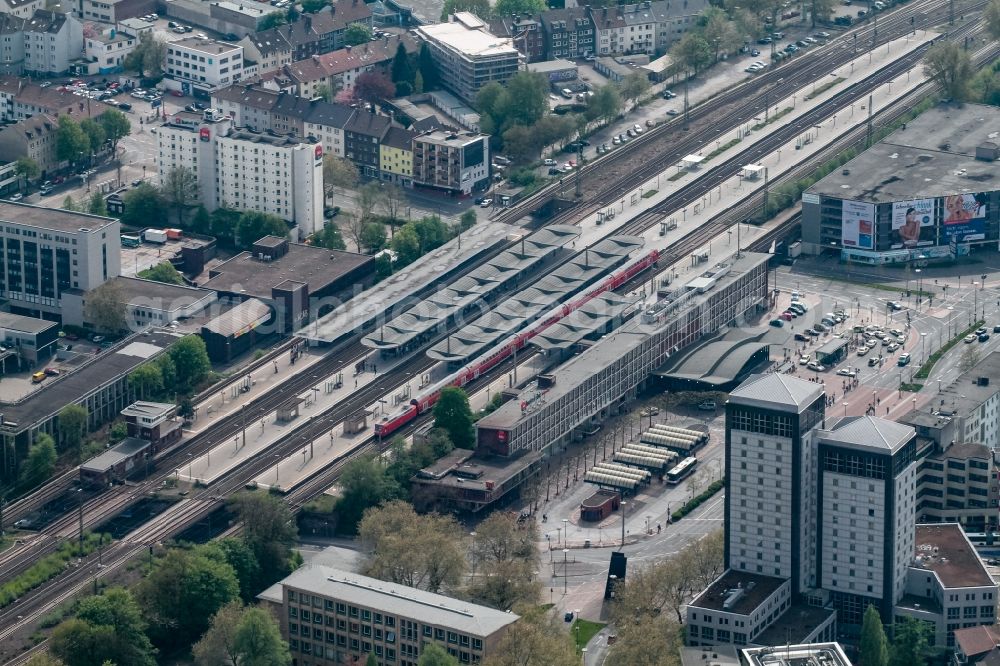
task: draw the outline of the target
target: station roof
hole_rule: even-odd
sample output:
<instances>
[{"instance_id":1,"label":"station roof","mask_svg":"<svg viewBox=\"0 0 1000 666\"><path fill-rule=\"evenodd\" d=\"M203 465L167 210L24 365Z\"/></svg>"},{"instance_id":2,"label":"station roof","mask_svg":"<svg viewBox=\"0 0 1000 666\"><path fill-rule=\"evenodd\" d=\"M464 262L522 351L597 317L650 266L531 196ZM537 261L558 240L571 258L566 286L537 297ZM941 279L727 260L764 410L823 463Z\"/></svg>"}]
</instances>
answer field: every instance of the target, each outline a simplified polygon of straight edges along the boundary
<instances>
[{"instance_id":1,"label":"station roof","mask_svg":"<svg viewBox=\"0 0 1000 666\"><path fill-rule=\"evenodd\" d=\"M271 316L271 308L265 303L255 298L251 298L204 324L203 329L225 337L231 336L236 337L263 322Z\"/></svg>"},{"instance_id":2,"label":"station roof","mask_svg":"<svg viewBox=\"0 0 1000 666\"><path fill-rule=\"evenodd\" d=\"M151 446L149 441L127 436L122 442L80 465L82 470L101 473L106 472L121 462L125 461Z\"/></svg>"},{"instance_id":3,"label":"station roof","mask_svg":"<svg viewBox=\"0 0 1000 666\"><path fill-rule=\"evenodd\" d=\"M604 330L610 322L623 314L634 302L612 292L608 292L597 296L554 325L544 330L532 339L531 343L544 350L568 348L588 336L599 330Z\"/></svg>"},{"instance_id":4,"label":"station roof","mask_svg":"<svg viewBox=\"0 0 1000 666\"><path fill-rule=\"evenodd\" d=\"M911 121L846 164L842 170L838 168L809 188L808 192L841 199L877 203L900 201L964 193L976 193L1000 190L1000 171L995 163L976 160L976 147L996 141L996 128L1000 126L1000 109L982 104L965 104L960 108L949 105L937 105Z\"/></svg>"},{"instance_id":5,"label":"station roof","mask_svg":"<svg viewBox=\"0 0 1000 666\"><path fill-rule=\"evenodd\" d=\"M403 314L380 326L372 333L361 340L366 347L383 350L396 350L407 345L462 310L490 294L493 290L512 279L534 268L552 253L579 236L581 229L568 225L558 225L538 231L419 303L406 310Z\"/></svg>"},{"instance_id":6,"label":"station roof","mask_svg":"<svg viewBox=\"0 0 1000 666\"><path fill-rule=\"evenodd\" d=\"M644 244L642 238L627 236L613 236L584 250L533 285L507 299L486 316L452 334L429 350L426 354L433 359L452 362L464 362L483 352L506 336L516 332L545 313L565 299L600 277L626 260L630 252Z\"/></svg>"},{"instance_id":7,"label":"station roof","mask_svg":"<svg viewBox=\"0 0 1000 666\"><path fill-rule=\"evenodd\" d=\"M715 385L735 381L745 369L747 364L755 354L773 344L780 344L788 339L788 334L772 329L762 332L749 334L745 331L737 330L729 331L720 338L712 339L695 347L686 353L682 352L674 356L653 374L662 377L697 381Z\"/></svg>"}]
</instances>

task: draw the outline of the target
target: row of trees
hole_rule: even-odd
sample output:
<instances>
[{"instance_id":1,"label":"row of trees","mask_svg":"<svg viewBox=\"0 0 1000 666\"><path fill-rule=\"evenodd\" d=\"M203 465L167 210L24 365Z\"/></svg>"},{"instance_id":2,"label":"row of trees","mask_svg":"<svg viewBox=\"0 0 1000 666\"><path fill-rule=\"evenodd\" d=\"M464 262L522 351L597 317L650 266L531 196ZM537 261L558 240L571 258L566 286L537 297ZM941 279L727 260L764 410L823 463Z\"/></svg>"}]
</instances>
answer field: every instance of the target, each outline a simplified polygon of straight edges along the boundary
<instances>
[{"instance_id":1,"label":"row of trees","mask_svg":"<svg viewBox=\"0 0 1000 666\"><path fill-rule=\"evenodd\" d=\"M211 372L211 365L203 339L197 335L188 335L177 341L163 354L154 359L139 366L129 374L128 381L131 388L141 399L157 399L179 394L187 394L208 378Z\"/></svg>"},{"instance_id":2,"label":"row of trees","mask_svg":"<svg viewBox=\"0 0 1000 666\"><path fill-rule=\"evenodd\" d=\"M442 9L441 20L447 22L449 15L462 11L471 12L483 19L521 14L534 14L544 11L548 8L544 0L499 0L493 5L487 0L446 0Z\"/></svg>"},{"instance_id":3,"label":"row of trees","mask_svg":"<svg viewBox=\"0 0 1000 666\"><path fill-rule=\"evenodd\" d=\"M106 146L115 150L120 139L131 133L131 124L123 113L115 109L108 109L95 118L85 118L78 122L68 114L59 116L56 134L56 158L77 165L100 151ZM20 173L27 179L35 178L39 176L37 164L32 165L30 158L22 158L17 167Z\"/></svg>"},{"instance_id":4,"label":"row of trees","mask_svg":"<svg viewBox=\"0 0 1000 666\"><path fill-rule=\"evenodd\" d=\"M864 613L860 639L860 662L865 666L925 666L930 655L929 640L933 632L932 626L919 620L900 616L892 626L893 641L888 640L878 610L870 604Z\"/></svg>"},{"instance_id":5,"label":"row of trees","mask_svg":"<svg viewBox=\"0 0 1000 666\"><path fill-rule=\"evenodd\" d=\"M106 663L154 666L158 653L168 657L182 656L191 650L198 666L215 666L219 664L285 666L291 659L274 618L266 610L246 606L263 589L288 574L299 562L291 550L296 530L285 503L264 493L248 493L235 498L230 507L245 525L242 539L225 539L200 546L171 548L155 561L148 575L129 591L118 587L81 601L73 618L62 623L52 632L51 653L67 666L101 666Z\"/></svg>"}]
</instances>

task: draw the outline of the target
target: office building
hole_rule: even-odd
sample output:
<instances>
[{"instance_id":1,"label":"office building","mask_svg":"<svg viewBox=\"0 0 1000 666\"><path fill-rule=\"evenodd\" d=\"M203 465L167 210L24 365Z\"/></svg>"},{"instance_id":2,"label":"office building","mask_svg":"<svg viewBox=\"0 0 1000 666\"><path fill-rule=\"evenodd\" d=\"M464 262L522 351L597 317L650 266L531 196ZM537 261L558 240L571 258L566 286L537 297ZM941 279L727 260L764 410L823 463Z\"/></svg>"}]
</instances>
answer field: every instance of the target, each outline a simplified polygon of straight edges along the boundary
<instances>
[{"instance_id":1,"label":"office building","mask_svg":"<svg viewBox=\"0 0 1000 666\"><path fill-rule=\"evenodd\" d=\"M216 294L209 290L183 285L176 285L133 277L118 276L112 279L123 299L122 303L125 311L125 324L131 331L138 331L153 327L167 326L178 320L195 316L203 311L216 300ZM87 320L86 311L87 292L72 290L65 294L61 302L63 323L78 326L93 326L93 322Z\"/></svg>"},{"instance_id":2,"label":"office building","mask_svg":"<svg viewBox=\"0 0 1000 666\"><path fill-rule=\"evenodd\" d=\"M79 14L83 20L111 24L116 24L124 20L143 16L157 12L159 8L155 0L79 0Z\"/></svg>"},{"instance_id":3,"label":"office building","mask_svg":"<svg viewBox=\"0 0 1000 666\"><path fill-rule=\"evenodd\" d=\"M0 312L0 342L31 363L41 362L52 357L55 353L58 340L59 324L53 321L13 314L6 312Z\"/></svg>"},{"instance_id":4,"label":"office building","mask_svg":"<svg viewBox=\"0 0 1000 666\"><path fill-rule=\"evenodd\" d=\"M983 248L993 248L1000 237L1000 172L996 162L1000 154L992 128L1000 125L1000 108L981 104L941 105L929 109L821 180L803 193L802 246L803 253L835 255L848 262L876 265L961 257Z\"/></svg>"},{"instance_id":5,"label":"office building","mask_svg":"<svg viewBox=\"0 0 1000 666\"><path fill-rule=\"evenodd\" d=\"M78 70L85 68L85 73L89 75L103 75L122 71L125 59L134 49L138 44L138 37L122 30L111 28L107 28L102 31L85 37L84 56L86 63L77 66Z\"/></svg>"},{"instance_id":6,"label":"office building","mask_svg":"<svg viewBox=\"0 0 1000 666\"><path fill-rule=\"evenodd\" d=\"M295 239L303 239L323 227L323 145L312 138L302 139L269 131L252 131L233 127L229 119L201 122L192 114L177 114L158 128L159 173L162 179L175 167L187 167L198 176L200 201L210 211L221 207L270 213L288 221L294 228Z\"/></svg>"},{"instance_id":7,"label":"office building","mask_svg":"<svg viewBox=\"0 0 1000 666\"><path fill-rule=\"evenodd\" d=\"M853 666L840 643L832 642L830 643L816 643L792 645L788 644L781 645L779 650L769 647L746 648L739 650L739 665L744 666L798 666L804 664L816 664L824 666Z\"/></svg>"},{"instance_id":8,"label":"office building","mask_svg":"<svg viewBox=\"0 0 1000 666\"><path fill-rule=\"evenodd\" d=\"M0 201L0 296L8 301L10 312L58 321L62 314L61 301L64 293L70 290L88 291L97 287L120 273L120 225L118 220L101 216L6 201Z\"/></svg>"},{"instance_id":9,"label":"office building","mask_svg":"<svg viewBox=\"0 0 1000 666\"><path fill-rule=\"evenodd\" d=\"M943 450L936 449L921 460L917 488L917 518L920 523L959 523L967 532L982 532L997 530L997 509L998 503L997 472L993 452L983 444L953 443Z\"/></svg>"},{"instance_id":10,"label":"office building","mask_svg":"<svg viewBox=\"0 0 1000 666\"><path fill-rule=\"evenodd\" d=\"M243 46L197 37L188 37L167 44L164 68L164 72L174 83L168 83L168 88L190 94L194 91L209 93L218 88L228 86L241 80L244 73Z\"/></svg>"},{"instance_id":11,"label":"office building","mask_svg":"<svg viewBox=\"0 0 1000 666\"><path fill-rule=\"evenodd\" d=\"M494 652L510 626L519 620L519 615L317 564L303 566L259 595L259 599L275 608L295 663L322 666L329 664L360 663L372 654L378 663L416 665L425 643L437 643L461 663L478 663Z\"/></svg>"},{"instance_id":12,"label":"office building","mask_svg":"<svg viewBox=\"0 0 1000 666\"><path fill-rule=\"evenodd\" d=\"M467 103L474 103L479 89L493 81L504 84L522 68L523 57L514 46L512 39L498 37L490 33L485 23L469 12L456 12L447 23L420 26L416 28L417 35L428 44L433 58L439 69L441 82L445 87Z\"/></svg>"},{"instance_id":13,"label":"office building","mask_svg":"<svg viewBox=\"0 0 1000 666\"><path fill-rule=\"evenodd\" d=\"M445 130L434 130L412 138L413 185L444 191L455 194L467 194L488 187L490 175L489 136L472 132L457 132Z\"/></svg>"},{"instance_id":14,"label":"office building","mask_svg":"<svg viewBox=\"0 0 1000 666\"><path fill-rule=\"evenodd\" d=\"M844 417L829 430L818 430L818 479L817 586L829 593L831 606L838 611L838 624L860 625L864 612L870 604L879 609L883 618L891 618L893 605L903 597L913 552L916 509L917 444L915 431L911 427L875 417Z\"/></svg>"}]
</instances>

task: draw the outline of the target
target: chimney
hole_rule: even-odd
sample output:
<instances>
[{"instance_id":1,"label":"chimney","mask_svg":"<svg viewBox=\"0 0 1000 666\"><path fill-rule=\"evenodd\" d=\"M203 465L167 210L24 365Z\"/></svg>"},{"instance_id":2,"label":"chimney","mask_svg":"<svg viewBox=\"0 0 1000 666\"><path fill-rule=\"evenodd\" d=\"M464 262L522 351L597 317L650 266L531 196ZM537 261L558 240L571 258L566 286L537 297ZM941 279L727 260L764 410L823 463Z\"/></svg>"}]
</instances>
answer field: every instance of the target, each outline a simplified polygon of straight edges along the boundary
<instances>
[{"instance_id":1,"label":"chimney","mask_svg":"<svg viewBox=\"0 0 1000 666\"><path fill-rule=\"evenodd\" d=\"M314 55L313 54L312 59L314 63L319 64L320 60L319 56L318 55Z\"/></svg>"}]
</instances>

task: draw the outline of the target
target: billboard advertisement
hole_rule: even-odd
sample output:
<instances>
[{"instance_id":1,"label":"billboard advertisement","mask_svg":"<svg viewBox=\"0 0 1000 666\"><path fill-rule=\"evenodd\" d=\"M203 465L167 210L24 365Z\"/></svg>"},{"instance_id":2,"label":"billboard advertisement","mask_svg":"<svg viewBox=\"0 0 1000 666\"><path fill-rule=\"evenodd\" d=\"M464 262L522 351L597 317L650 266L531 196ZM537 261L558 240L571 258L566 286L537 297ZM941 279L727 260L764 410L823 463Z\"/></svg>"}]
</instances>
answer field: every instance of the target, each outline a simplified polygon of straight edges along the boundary
<instances>
[{"instance_id":1,"label":"billboard advertisement","mask_svg":"<svg viewBox=\"0 0 1000 666\"><path fill-rule=\"evenodd\" d=\"M869 249L874 249L874 227L875 205L870 203L846 200L842 201L842 246Z\"/></svg>"},{"instance_id":2,"label":"billboard advertisement","mask_svg":"<svg viewBox=\"0 0 1000 666\"><path fill-rule=\"evenodd\" d=\"M893 233L891 249L909 248L934 245L936 240L935 228L935 199L920 199L914 200L894 202L892 208L891 228Z\"/></svg>"},{"instance_id":3,"label":"billboard advertisement","mask_svg":"<svg viewBox=\"0 0 1000 666\"><path fill-rule=\"evenodd\" d=\"M958 194L944 197L943 202L944 217L942 221L942 227L944 234L943 240L961 242L965 242L985 239L988 195L981 193L976 194Z\"/></svg>"}]
</instances>

